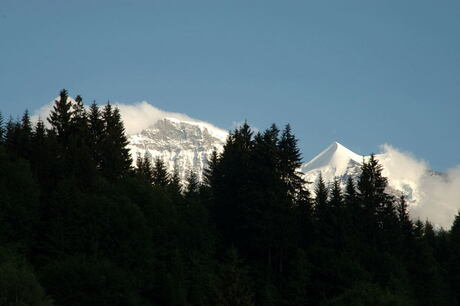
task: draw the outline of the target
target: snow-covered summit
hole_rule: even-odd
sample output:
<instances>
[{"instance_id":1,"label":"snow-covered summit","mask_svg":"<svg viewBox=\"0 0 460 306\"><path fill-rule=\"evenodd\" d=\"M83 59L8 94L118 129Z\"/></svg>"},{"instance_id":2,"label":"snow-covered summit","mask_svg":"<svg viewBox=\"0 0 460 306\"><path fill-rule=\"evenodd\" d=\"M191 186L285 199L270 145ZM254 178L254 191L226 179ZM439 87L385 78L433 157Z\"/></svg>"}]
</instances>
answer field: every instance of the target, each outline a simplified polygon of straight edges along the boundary
<instances>
[{"instance_id":1,"label":"snow-covered summit","mask_svg":"<svg viewBox=\"0 0 460 306\"><path fill-rule=\"evenodd\" d=\"M180 120L176 118L166 117L155 122L154 124L138 133L134 134L128 136L130 150L134 160L136 160L138 156L142 157L146 156L152 161L157 158L161 158L164 162L170 173L176 168L183 181L192 171L197 175L199 180L202 180L202 173L206 166L211 153L215 150L221 152L228 133L205 122Z\"/></svg>"},{"instance_id":2,"label":"snow-covered summit","mask_svg":"<svg viewBox=\"0 0 460 306\"><path fill-rule=\"evenodd\" d=\"M225 142L228 135L228 132L222 129L216 127L206 122L198 121L193 121L183 120L172 117L166 117L162 120L158 120L161 121L168 122L175 125L178 127L194 126L198 128L202 133L207 133L213 137L218 139L221 141Z\"/></svg>"},{"instance_id":3,"label":"snow-covered summit","mask_svg":"<svg viewBox=\"0 0 460 306\"><path fill-rule=\"evenodd\" d=\"M333 142L331 145L315 157L310 161L306 163L301 167L301 171L305 173L305 177L308 182L316 182L320 172L326 182L332 181L336 177L344 181L351 175L353 176L357 175L357 173L363 160L363 157L355 153L344 146L337 142Z\"/></svg>"},{"instance_id":4,"label":"snow-covered summit","mask_svg":"<svg viewBox=\"0 0 460 306\"><path fill-rule=\"evenodd\" d=\"M326 183L332 182L334 178L338 178L343 188L349 176L356 180L360 176L362 163L369 160L369 156L360 156L337 142L333 142L330 146L310 161L304 164L301 169L308 184L308 188L312 191L319 177L320 173ZM392 156L397 153L387 151L380 154L376 154L375 157L383 167L383 175L388 178L388 192L397 196L404 194L409 203L416 204L423 196L420 189L421 181L419 180L429 176L437 175L431 171L419 169L419 173L410 173L410 171L404 171L404 167L408 166L411 161L407 160L402 164L397 164L396 160L401 161L401 157ZM409 167L413 169L417 167Z\"/></svg>"},{"instance_id":5,"label":"snow-covered summit","mask_svg":"<svg viewBox=\"0 0 460 306\"><path fill-rule=\"evenodd\" d=\"M353 152L339 143L334 141L331 145L303 166L302 169L305 172L316 169L327 167L332 167L336 169L338 173L343 173L346 169L346 167L351 160L358 163L362 162L363 157Z\"/></svg>"}]
</instances>

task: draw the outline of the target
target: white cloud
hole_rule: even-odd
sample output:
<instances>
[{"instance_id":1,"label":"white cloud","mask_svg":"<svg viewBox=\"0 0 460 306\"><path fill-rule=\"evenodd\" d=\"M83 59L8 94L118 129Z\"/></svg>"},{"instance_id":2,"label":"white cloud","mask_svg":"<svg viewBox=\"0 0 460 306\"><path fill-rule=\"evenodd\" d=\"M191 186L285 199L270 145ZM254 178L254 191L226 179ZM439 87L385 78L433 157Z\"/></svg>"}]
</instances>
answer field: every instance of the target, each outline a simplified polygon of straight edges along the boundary
<instances>
[{"instance_id":1,"label":"white cloud","mask_svg":"<svg viewBox=\"0 0 460 306\"><path fill-rule=\"evenodd\" d=\"M377 156L381 161L384 168L383 174L390 177L393 182L402 186L406 184L416 188L416 201L410 208L410 214L415 219L419 219L423 221L428 220L434 224L446 228L450 228L454 219L460 208L460 166L447 170L445 174L441 175L432 175L428 164L424 161L418 159L409 153L401 151L389 145L382 145L384 154Z\"/></svg>"},{"instance_id":2,"label":"white cloud","mask_svg":"<svg viewBox=\"0 0 460 306\"><path fill-rule=\"evenodd\" d=\"M138 133L144 129L149 127L159 120L167 117L172 118L178 119L183 121L196 122L200 122L184 114L164 111L158 108L157 108L145 101L136 103L132 104L117 103L115 104L120 110L125 127L128 134L133 134Z\"/></svg>"},{"instance_id":3,"label":"white cloud","mask_svg":"<svg viewBox=\"0 0 460 306\"><path fill-rule=\"evenodd\" d=\"M193 123L199 123L217 135L215 136L226 138L227 132L209 123L198 120L181 113L170 112L162 110L150 104L146 101L131 104L119 103L119 102L112 104L120 109L121 116L125 126L126 134L135 134L141 132L142 130L151 126L159 120L165 118L172 118ZM31 117L32 121L36 122L40 117L47 124L46 120L55 103L54 100L49 103L36 110ZM70 100L74 102L73 98L69 97Z\"/></svg>"},{"instance_id":4,"label":"white cloud","mask_svg":"<svg viewBox=\"0 0 460 306\"><path fill-rule=\"evenodd\" d=\"M56 100L60 99L57 97L47 104L34 111L31 116L31 121L35 123L36 122L40 119L44 121L45 125L49 127L49 125L46 119L47 119L55 103L55 99ZM75 101L72 97L68 97L70 102L75 103Z\"/></svg>"}]
</instances>

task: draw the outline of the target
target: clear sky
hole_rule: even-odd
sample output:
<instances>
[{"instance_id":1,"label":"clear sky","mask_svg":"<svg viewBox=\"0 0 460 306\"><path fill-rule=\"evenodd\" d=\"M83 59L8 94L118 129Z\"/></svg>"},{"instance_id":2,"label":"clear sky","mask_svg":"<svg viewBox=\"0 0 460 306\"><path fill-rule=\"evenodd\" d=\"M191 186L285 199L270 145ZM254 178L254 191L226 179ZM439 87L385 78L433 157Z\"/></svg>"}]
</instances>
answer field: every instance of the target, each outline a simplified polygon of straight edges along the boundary
<instances>
[{"instance_id":1,"label":"clear sky","mask_svg":"<svg viewBox=\"0 0 460 306\"><path fill-rule=\"evenodd\" d=\"M131 103L145 100L164 110L184 113L226 129L232 128L232 123L246 120L261 130L273 122L280 125L291 123L307 161L335 140L360 154L379 151L379 144L388 143L428 161L433 169L444 170L460 163L460 1L388 1L288 1L248 0L217 1L166 0L162 1L50 1L0 0L0 109L4 115L19 116L26 108L33 111L57 96L60 89L67 88L71 95L81 94L86 101Z\"/></svg>"}]
</instances>

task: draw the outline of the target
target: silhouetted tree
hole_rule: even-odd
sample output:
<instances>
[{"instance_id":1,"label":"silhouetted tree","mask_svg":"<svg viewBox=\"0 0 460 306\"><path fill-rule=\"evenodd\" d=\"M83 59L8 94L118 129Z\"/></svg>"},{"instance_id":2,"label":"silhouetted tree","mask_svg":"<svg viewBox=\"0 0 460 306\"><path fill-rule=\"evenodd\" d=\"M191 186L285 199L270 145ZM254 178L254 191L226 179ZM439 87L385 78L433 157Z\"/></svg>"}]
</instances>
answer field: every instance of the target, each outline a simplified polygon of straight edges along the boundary
<instances>
[{"instance_id":1,"label":"silhouetted tree","mask_svg":"<svg viewBox=\"0 0 460 306\"><path fill-rule=\"evenodd\" d=\"M98 106L94 101L90 107L88 116L89 136L89 142L94 161L97 169L101 169L102 163L102 152L104 136L104 122L102 119L102 115Z\"/></svg>"},{"instance_id":2,"label":"silhouetted tree","mask_svg":"<svg viewBox=\"0 0 460 306\"><path fill-rule=\"evenodd\" d=\"M166 167L162 159L158 157L157 157L154 162L152 173L152 180L154 185L164 187L168 185L169 181L169 175L167 171Z\"/></svg>"},{"instance_id":3,"label":"silhouetted tree","mask_svg":"<svg viewBox=\"0 0 460 306\"><path fill-rule=\"evenodd\" d=\"M54 133L58 138L59 143L62 145L64 150L67 148L68 143L68 139L71 133L71 125L72 113L71 109L72 105L69 99L67 90L63 89L60 93L60 97L56 100L52 110L48 118L51 128Z\"/></svg>"},{"instance_id":4,"label":"silhouetted tree","mask_svg":"<svg viewBox=\"0 0 460 306\"><path fill-rule=\"evenodd\" d=\"M118 179L127 175L131 169L132 162L128 147L127 149L128 142L118 108L113 109L109 102L104 108L102 115L104 123L104 136L102 141L101 158L102 156L101 165L102 171L107 178L112 179Z\"/></svg>"}]
</instances>

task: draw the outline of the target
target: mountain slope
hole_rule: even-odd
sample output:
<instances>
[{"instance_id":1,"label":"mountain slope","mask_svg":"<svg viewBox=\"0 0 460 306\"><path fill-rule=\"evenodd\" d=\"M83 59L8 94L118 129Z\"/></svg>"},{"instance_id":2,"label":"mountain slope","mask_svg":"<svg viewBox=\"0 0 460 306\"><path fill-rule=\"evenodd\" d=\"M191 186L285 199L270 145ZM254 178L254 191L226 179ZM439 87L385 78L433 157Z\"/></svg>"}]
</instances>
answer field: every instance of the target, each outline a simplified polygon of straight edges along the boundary
<instances>
[{"instance_id":1,"label":"mountain slope","mask_svg":"<svg viewBox=\"0 0 460 306\"><path fill-rule=\"evenodd\" d=\"M357 176L359 173L360 166L363 160L363 157L353 152L337 142L333 142L331 145L307 163L303 164L301 168L301 172L305 173L305 179L309 182L316 182L320 173L322 174L323 178L326 182L331 182L336 176L345 183L349 176Z\"/></svg>"},{"instance_id":2,"label":"mountain slope","mask_svg":"<svg viewBox=\"0 0 460 306\"><path fill-rule=\"evenodd\" d=\"M139 133L128 136L130 150L134 161L139 156L141 157L148 156L152 161L157 158L161 158L170 172L177 168L180 178L184 181L190 173L192 171L196 173L200 182L202 179L202 173L212 152L215 150L219 152L223 150L223 146L227 135L226 131L213 127L206 123L186 121L179 120L175 118L164 118L156 122L148 128L143 130Z\"/></svg>"},{"instance_id":3,"label":"mountain slope","mask_svg":"<svg viewBox=\"0 0 460 306\"><path fill-rule=\"evenodd\" d=\"M337 176L343 188L347 180L350 176L356 180L360 174L362 162L368 160L370 156L361 156L353 152L335 141L325 150L301 167L301 170L304 174L305 179L309 182L309 189L314 191L314 186L321 173L325 182L330 182ZM415 174L403 170L406 165L396 163L393 155L388 152L380 154L376 154L375 157L383 167L382 175L388 178L388 192L396 196L404 195L409 203L415 204L424 196L420 190L421 180L427 177L441 175L428 170L423 170L424 172Z\"/></svg>"},{"instance_id":4,"label":"mountain slope","mask_svg":"<svg viewBox=\"0 0 460 306\"><path fill-rule=\"evenodd\" d=\"M162 159L170 173L176 168L181 179L184 182L191 171L196 173L201 182L202 174L213 151L222 152L228 132L213 126L205 122L180 120L176 118L167 117L157 121L148 128L136 134L129 135L130 149L134 161L139 157L148 156L152 161L158 157ZM326 182L331 182L336 176L344 187L349 176L356 180L360 173L363 160L367 160L370 156L360 156L337 142L333 142L330 146L312 159L301 166L300 171L304 173L304 177L308 183L308 188L312 191L320 173ZM419 191L420 182L413 178L434 175L433 172L428 172L412 177L407 175L399 169L401 165L396 165L391 155L385 153L375 155L384 168L383 175L388 177L389 185L388 192L397 196L404 194L410 203L414 203L423 196Z\"/></svg>"}]
</instances>

